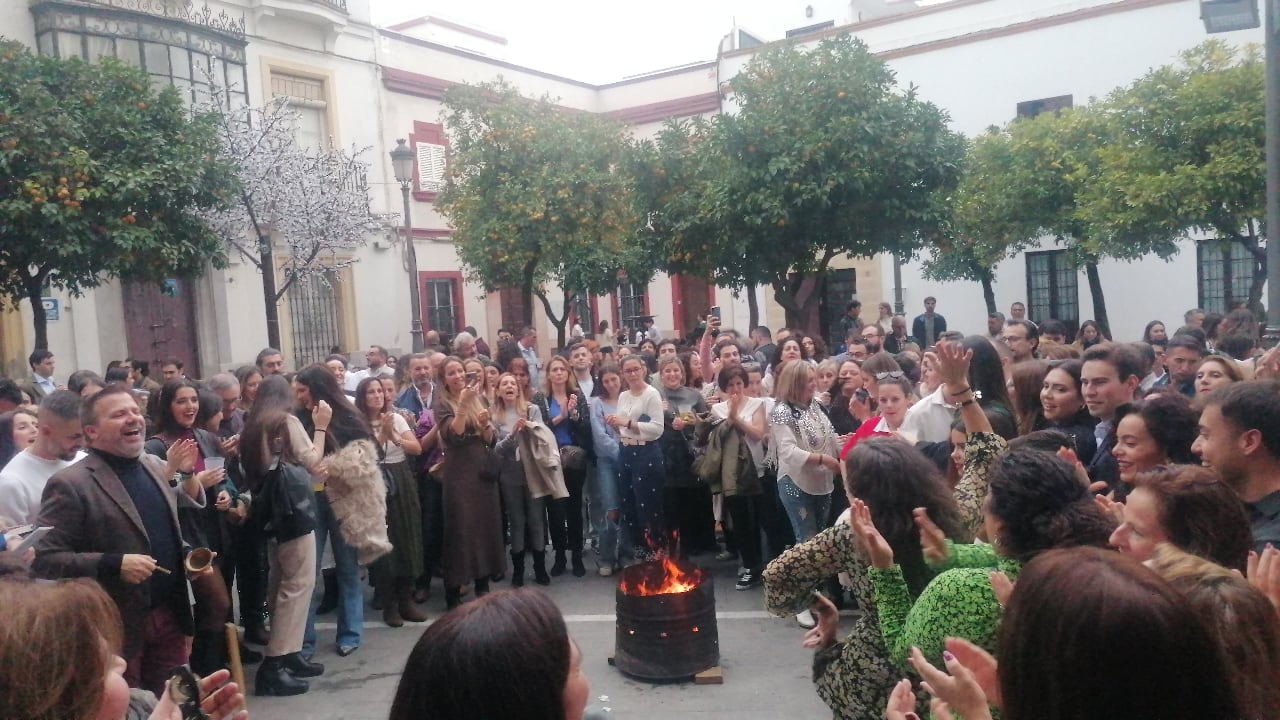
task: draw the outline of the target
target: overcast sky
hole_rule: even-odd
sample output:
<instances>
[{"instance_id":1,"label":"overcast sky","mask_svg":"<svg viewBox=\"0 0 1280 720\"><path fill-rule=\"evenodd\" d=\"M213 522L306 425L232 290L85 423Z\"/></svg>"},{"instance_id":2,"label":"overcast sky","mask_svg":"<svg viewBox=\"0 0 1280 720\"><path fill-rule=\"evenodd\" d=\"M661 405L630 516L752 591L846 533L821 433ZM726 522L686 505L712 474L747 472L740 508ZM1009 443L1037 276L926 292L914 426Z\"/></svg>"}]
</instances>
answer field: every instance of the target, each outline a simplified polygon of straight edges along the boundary
<instances>
[{"instance_id":1,"label":"overcast sky","mask_svg":"<svg viewBox=\"0 0 1280 720\"><path fill-rule=\"evenodd\" d=\"M832 17L804 19L805 0L645 0L641 2L619 2L615 0L446 0L428 3L417 0L371 0L372 21L383 26L431 13L506 37L510 41L503 59L586 82L609 82L626 76L715 58L719 40L730 31L736 18L738 26L771 40L783 37L785 30ZM830 3L814 0L807 3L819 8Z\"/></svg>"}]
</instances>

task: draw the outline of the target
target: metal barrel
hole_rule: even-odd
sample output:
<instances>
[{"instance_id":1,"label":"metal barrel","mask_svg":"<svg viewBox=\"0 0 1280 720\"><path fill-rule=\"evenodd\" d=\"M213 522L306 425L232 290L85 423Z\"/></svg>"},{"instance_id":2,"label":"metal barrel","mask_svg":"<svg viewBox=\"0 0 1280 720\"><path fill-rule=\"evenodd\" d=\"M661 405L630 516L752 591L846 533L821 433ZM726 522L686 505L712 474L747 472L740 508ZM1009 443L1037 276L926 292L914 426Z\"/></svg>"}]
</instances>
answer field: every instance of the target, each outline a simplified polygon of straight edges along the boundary
<instances>
[{"instance_id":1,"label":"metal barrel","mask_svg":"<svg viewBox=\"0 0 1280 720\"><path fill-rule=\"evenodd\" d=\"M639 679L652 681L687 679L719 664L718 631L715 612L714 585L709 576L693 590L684 593L643 596L628 595L619 588L616 592L616 647L614 663L625 674Z\"/></svg>"}]
</instances>

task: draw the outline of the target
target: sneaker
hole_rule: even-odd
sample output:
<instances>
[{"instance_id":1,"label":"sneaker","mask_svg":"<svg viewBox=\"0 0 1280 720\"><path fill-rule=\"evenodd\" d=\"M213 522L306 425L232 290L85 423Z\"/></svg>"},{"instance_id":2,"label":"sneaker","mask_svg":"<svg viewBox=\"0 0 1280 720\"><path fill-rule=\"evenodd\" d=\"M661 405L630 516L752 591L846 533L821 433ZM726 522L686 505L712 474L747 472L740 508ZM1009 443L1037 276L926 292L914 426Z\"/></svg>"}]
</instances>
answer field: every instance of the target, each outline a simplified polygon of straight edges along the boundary
<instances>
[{"instance_id":1,"label":"sneaker","mask_svg":"<svg viewBox=\"0 0 1280 720\"><path fill-rule=\"evenodd\" d=\"M737 554L733 552L726 549L719 551L715 556L716 561L727 561L736 558Z\"/></svg>"},{"instance_id":2,"label":"sneaker","mask_svg":"<svg viewBox=\"0 0 1280 720\"><path fill-rule=\"evenodd\" d=\"M746 591L761 584L761 579L759 573L753 570L744 568L740 570L735 587L737 591Z\"/></svg>"},{"instance_id":3,"label":"sneaker","mask_svg":"<svg viewBox=\"0 0 1280 720\"><path fill-rule=\"evenodd\" d=\"M806 609L795 615L796 620L801 627L805 629L811 629L816 627L817 621L809 609Z\"/></svg>"},{"instance_id":4,"label":"sneaker","mask_svg":"<svg viewBox=\"0 0 1280 720\"><path fill-rule=\"evenodd\" d=\"M614 572L614 568L609 564L599 566L598 570L598 574L603 577L607 577L611 576Z\"/></svg>"}]
</instances>

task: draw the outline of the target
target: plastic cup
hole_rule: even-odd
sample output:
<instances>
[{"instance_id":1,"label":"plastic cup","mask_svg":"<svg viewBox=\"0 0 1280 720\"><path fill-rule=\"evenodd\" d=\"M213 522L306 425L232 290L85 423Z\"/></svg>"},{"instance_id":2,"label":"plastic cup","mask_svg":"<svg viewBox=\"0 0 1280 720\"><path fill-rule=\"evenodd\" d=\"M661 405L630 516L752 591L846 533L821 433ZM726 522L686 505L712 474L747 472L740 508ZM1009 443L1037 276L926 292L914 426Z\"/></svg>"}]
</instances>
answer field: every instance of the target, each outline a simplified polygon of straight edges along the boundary
<instances>
[{"instance_id":1,"label":"plastic cup","mask_svg":"<svg viewBox=\"0 0 1280 720\"><path fill-rule=\"evenodd\" d=\"M221 457L209 457L204 460L206 470L214 470L223 469L225 466L225 458Z\"/></svg>"}]
</instances>

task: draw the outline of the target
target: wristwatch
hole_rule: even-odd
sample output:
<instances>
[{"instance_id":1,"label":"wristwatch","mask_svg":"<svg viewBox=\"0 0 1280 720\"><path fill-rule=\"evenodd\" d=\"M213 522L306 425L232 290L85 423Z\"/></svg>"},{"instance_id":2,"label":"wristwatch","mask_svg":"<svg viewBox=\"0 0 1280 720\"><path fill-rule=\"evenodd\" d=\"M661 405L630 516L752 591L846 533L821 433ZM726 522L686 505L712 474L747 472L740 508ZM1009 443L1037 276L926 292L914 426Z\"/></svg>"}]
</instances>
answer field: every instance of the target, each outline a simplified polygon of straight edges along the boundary
<instances>
[{"instance_id":1,"label":"wristwatch","mask_svg":"<svg viewBox=\"0 0 1280 720\"><path fill-rule=\"evenodd\" d=\"M194 473L182 471L176 471L170 482L171 487L176 487L183 482L192 478Z\"/></svg>"}]
</instances>

